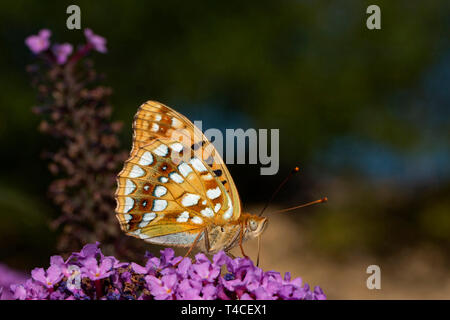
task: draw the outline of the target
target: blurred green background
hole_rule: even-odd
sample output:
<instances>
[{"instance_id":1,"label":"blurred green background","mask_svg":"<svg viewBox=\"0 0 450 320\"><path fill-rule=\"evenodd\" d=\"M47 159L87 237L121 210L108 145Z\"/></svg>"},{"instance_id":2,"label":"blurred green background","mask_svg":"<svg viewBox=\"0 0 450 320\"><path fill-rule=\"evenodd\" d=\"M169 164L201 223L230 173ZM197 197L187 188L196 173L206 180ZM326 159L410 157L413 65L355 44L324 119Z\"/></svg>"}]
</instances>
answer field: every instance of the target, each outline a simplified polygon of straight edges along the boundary
<instances>
[{"instance_id":1,"label":"blurred green background","mask_svg":"<svg viewBox=\"0 0 450 320\"><path fill-rule=\"evenodd\" d=\"M30 112L36 101L25 67L34 60L23 40L43 28L51 28L53 42L84 43L83 31L71 31L66 28L66 6L76 3L81 7L82 25L107 38L109 53L94 56L97 69L107 75L105 84L113 88L114 119L123 120L122 147L128 150L131 144L131 120L139 105L148 99L157 100L173 107L193 120L203 120L203 128L279 128L281 169L277 176L260 176L258 165L229 165L245 207L257 207L269 197L278 184L295 165L300 165L302 173L289 182L273 205L282 208L328 195L329 204L286 214L307 242L305 249L330 263L348 263L356 255L373 257L372 261L389 261L409 250L426 248L438 254L444 271L450 264L450 168L449 163L450 81L450 3L444 0L422 1L168 1L73 1L41 2L15 0L0 3L0 107L0 142L2 153L0 173L0 260L15 268L27 270L36 265L48 265L48 254L53 254L57 233L49 229L49 221L58 215L58 210L47 197L47 187L52 178L39 154L52 142L36 131L40 119ZM382 14L382 29L371 31L366 28L366 7L371 4L380 5Z\"/></svg>"}]
</instances>

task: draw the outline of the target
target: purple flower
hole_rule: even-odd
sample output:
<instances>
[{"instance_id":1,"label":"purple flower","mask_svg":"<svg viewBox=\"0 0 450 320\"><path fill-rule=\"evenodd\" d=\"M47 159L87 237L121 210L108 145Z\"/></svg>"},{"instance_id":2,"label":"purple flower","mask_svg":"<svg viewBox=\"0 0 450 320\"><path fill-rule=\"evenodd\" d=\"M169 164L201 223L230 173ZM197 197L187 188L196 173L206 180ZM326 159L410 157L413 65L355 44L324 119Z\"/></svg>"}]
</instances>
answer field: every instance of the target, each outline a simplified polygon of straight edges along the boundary
<instances>
[{"instance_id":1,"label":"purple flower","mask_svg":"<svg viewBox=\"0 0 450 320\"><path fill-rule=\"evenodd\" d=\"M83 262L83 266L81 269L82 274L92 280L96 280L105 278L112 274L113 270L114 261L110 258L105 258L100 261L100 265L95 257L89 257Z\"/></svg>"},{"instance_id":2,"label":"purple flower","mask_svg":"<svg viewBox=\"0 0 450 320\"><path fill-rule=\"evenodd\" d=\"M147 260L145 267L142 266L133 262L131 263L131 267L134 272L140 274L146 274L146 275L150 274L155 275L156 270L159 269L159 268L161 264L160 259L155 257L152 257Z\"/></svg>"},{"instance_id":3,"label":"purple flower","mask_svg":"<svg viewBox=\"0 0 450 320\"><path fill-rule=\"evenodd\" d=\"M161 251L160 266L162 268L169 266L174 265L183 259L181 258L183 257L175 257L174 250L171 248L167 248Z\"/></svg>"},{"instance_id":4,"label":"purple flower","mask_svg":"<svg viewBox=\"0 0 450 320\"><path fill-rule=\"evenodd\" d=\"M278 298L276 294L277 294L279 286L273 285L272 286L266 287L259 287L252 291L254 295L256 300L275 300Z\"/></svg>"},{"instance_id":5,"label":"purple flower","mask_svg":"<svg viewBox=\"0 0 450 320\"><path fill-rule=\"evenodd\" d=\"M163 275L160 280L154 276L150 275L145 277L145 279L150 290L154 296L155 300L172 300L177 281L177 277L176 274Z\"/></svg>"},{"instance_id":6,"label":"purple flower","mask_svg":"<svg viewBox=\"0 0 450 320\"><path fill-rule=\"evenodd\" d=\"M103 256L100 249L99 248L99 242L94 243L96 244L89 244L85 245L79 253L73 253L70 258L75 257L81 260L91 257L97 257L97 255L101 255L102 258Z\"/></svg>"},{"instance_id":7,"label":"purple flower","mask_svg":"<svg viewBox=\"0 0 450 320\"><path fill-rule=\"evenodd\" d=\"M186 279L184 279L179 283L176 294L176 298L179 300L202 300L202 296L200 294L201 290L197 287L193 287L190 280Z\"/></svg>"},{"instance_id":8,"label":"purple flower","mask_svg":"<svg viewBox=\"0 0 450 320\"><path fill-rule=\"evenodd\" d=\"M50 294L50 300L65 300L66 298L66 297L65 293L64 293L60 291L55 291Z\"/></svg>"},{"instance_id":9,"label":"purple flower","mask_svg":"<svg viewBox=\"0 0 450 320\"><path fill-rule=\"evenodd\" d=\"M23 286L23 287L26 291L26 295L25 299L38 300L40 300L47 299L49 292L49 291L46 287L41 284L37 282L33 281L33 279L28 279ZM14 295L16 295L16 292L13 292ZM23 296L23 293L18 293ZM20 288L16 288L20 290L22 289ZM10 287L13 288L13 286Z\"/></svg>"},{"instance_id":10,"label":"purple flower","mask_svg":"<svg viewBox=\"0 0 450 320\"><path fill-rule=\"evenodd\" d=\"M188 273L192 265L192 263L190 259L188 258L184 258L178 265L176 272L181 278L186 278L188 277Z\"/></svg>"},{"instance_id":11,"label":"purple flower","mask_svg":"<svg viewBox=\"0 0 450 320\"><path fill-rule=\"evenodd\" d=\"M113 268L123 268L129 265L127 264L129 263L124 262L120 262L119 260L112 256L108 256L104 258L106 258L111 259L113 263Z\"/></svg>"},{"instance_id":12,"label":"purple flower","mask_svg":"<svg viewBox=\"0 0 450 320\"><path fill-rule=\"evenodd\" d=\"M260 275L259 269L260 271L261 269L255 267L251 261L252 260L241 258L237 258L233 260L231 259L226 261L228 271L232 273L233 277L232 276L230 281L223 278L220 279L222 284L227 290L238 293L239 298L243 288L247 288L246 287L249 283L251 288L257 288Z\"/></svg>"},{"instance_id":13,"label":"purple flower","mask_svg":"<svg viewBox=\"0 0 450 320\"><path fill-rule=\"evenodd\" d=\"M11 291L14 292L13 297L14 299L19 300L25 300L27 296L27 291L24 287L23 285L18 285L14 284L12 285L11 286Z\"/></svg>"},{"instance_id":14,"label":"purple flower","mask_svg":"<svg viewBox=\"0 0 450 320\"><path fill-rule=\"evenodd\" d=\"M33 53L38 54L48 49L50 45L50 43L49 39L51 35L51 31L47 29L43 29L39 31L38 35L32 35L28 37L25 39L25 43Z\"/></svg>"},{"instance_id":15,"label":"purple flower","mask_svg":"<svg viewBox=\"0 0 450 320\"><path fill-rule=\"evenodd\" d=\"M241 296L240 300L255 300L247 293L245 293Z\"/></svg>"},{"instance_id":16,"label":"purple flower","mask_svg":"<svg viewBox=\"0 0 450 320\"><path fill-rule=\"evenodd\" d=\"M145 274L149 271L148 270L146 267L140 266L140 265L133 262L132 261L131 266L132 270L137 273L141 274Z\"/></svg>"},{"instance_id":17,"label":"purple flower","mask_svg":"<svg viewBox=\"0 0 450 320\"><path fill-rule=\"evenodd\" d=\"M205 300L215 300L217 297L217 289L215 285L212 284L208 284L203 287L201 292L202 294L202 299Z\"/></svg>"},{"instance_id":18,"label":"purple flower","mask_svg":"<svg viewBox=\"0 0 450 320\"><path fill-rule=\"evenodd\" d=\"M72 273L70 271L68 268L68 265L66 261L64 261L62 257L57 255L50 257L50 265L53 266L57 266L60 270L64 277L70 277Z\"/></svg>"},{"instance_id":19,"label":"purple flower","mask_svg":"<svg viewBox=\"0 0 450 320\"><path fill-rule=\"evenodd\" d=\"M92 30L88 28L84 29L84 33L88 43L97 51L102 53L106 53L107 52L106 43L106 39L96 34L94 34Z\"/></svg>"},{"instance_id":20,"label":"purple flower","mask_svg":"<svg viewBox=\"0 0 450 320\"><path fill-rule=\"evenodd\" d=\"M62 279L63 275L60 268L56 265L52 265L47 269L47 273L43 268L37 268L33 269L31 273L32 275L33 280L34 280L48 288L51 288L58 282Z\"/></svg>"},{"instance_id":21,"label":"purple flower","mask_svg":"<svg viewBox=\"0 0 450 320\"><path fill-rule=\"evenodd\" d=\"M233 260L223 251L221 251L217 253L213 256L213 264L220 266L221 266L227 263L229 259L230 260Z\"/></svg>"},{"instance_id":22,"label":"purple flower","mask_svg":"<svg viewBox=\"0 0 450 320\"><path fill-rule=\"evenodd\" d=\"M63 43L65 44L57 44L53 45L52 50L58 64L61 65L65 63L70 55L72 54L73 49L72 45L68 43Z\"/></svg>"},{"instance_id":23,"label":"purple flower","mask_svg":"<svg viewBox=\"0 0 450 320\"><path fill-rule=\"evenodd\" d=\"M196 264L192 265L191 270L191 277L197 280L197 281L201 281L214 282L219 275L221 270L220 266L213 265L205 255L201 253L196 255Z\"/></svg>"},{"instance_id":24,"label":"purple flower","mask_svg":"<svg viewBox=\"0 0 450 320\"><path fill-rule=\"evenodd\" d=\"M98 241L95 243L91 243L84 246L83 249L81 249L80 253L75 253L76 256L81 258L85 258L94 257L98 254L101 254L101 251L99 247L100 243Z\"/></svg>"},{"instance_id":25,"label":"purple flower","mask_svg":"<svg viewBox=\"0 0 450 320\"><path fill-rule=\"evenodd\" d=\"M319 286L315 286L314 291L314 295L317 300L326 300L326 296L323 291Z\"/></svg>"}]
</instances>

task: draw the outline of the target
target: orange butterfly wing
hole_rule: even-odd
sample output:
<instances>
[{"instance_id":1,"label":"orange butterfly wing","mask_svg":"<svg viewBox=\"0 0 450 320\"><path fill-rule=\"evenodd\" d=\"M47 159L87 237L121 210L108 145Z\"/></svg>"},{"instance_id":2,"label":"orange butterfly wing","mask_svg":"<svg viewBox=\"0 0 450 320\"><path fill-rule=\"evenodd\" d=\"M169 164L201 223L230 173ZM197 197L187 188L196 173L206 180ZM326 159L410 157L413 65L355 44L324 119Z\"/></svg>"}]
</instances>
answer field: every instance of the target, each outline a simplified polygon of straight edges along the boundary
<instances>
[{"instance_id":1,"label":"orange butterfly wing","mask_svg":"<svg viewBox=\"0 0 450 320\"><path fill-rule=\"evenodd\" d=\"M134 130L133 147L130 156L118 177L118 187L116 193L116 213L122 229L128 234L153 243L189 246L207 226L224 224L238 220L241 212L240 202L237 190L229 172L214 147L206 138L188 119L172 109L157 102L149 101L141 106L136 114L133 126Z\"/></svg>"}]
</instances>

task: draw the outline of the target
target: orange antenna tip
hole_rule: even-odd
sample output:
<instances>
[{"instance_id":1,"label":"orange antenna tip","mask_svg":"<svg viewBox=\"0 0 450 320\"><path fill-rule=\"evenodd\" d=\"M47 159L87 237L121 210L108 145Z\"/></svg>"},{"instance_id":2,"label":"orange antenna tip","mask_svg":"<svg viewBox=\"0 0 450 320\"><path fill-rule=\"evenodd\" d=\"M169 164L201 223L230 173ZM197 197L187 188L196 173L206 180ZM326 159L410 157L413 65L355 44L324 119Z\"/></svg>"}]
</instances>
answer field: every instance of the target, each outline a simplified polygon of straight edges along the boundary
<instances>
[{"instance_id":1,"label":"orange antenna tip","mask_svg":"<svg viewBox=\"0 0 450 320\"><path fill-rule=\"evenodd\" d=\"M300 171L300 168L297 166L290 171L289 175L285 178L272 195L271 197L266 203L264 207L260 213L259 216L261 216L267 208L268 206L275 197L280 190L283 185L296 173Z\"/></svg>"},{"instance_id":2,"label":"orange antenna tip","mask_svg":"<svg viewBox=\"0 0 450 320\"><path fill-rule=\"evenodd\" d=\"M273 212L276 213L278 213L290 211L301 208L325 202L329 201L327 197L324 197L324 198L310 202L304 204L289 208Z\"/></svg>"}]
</instances>

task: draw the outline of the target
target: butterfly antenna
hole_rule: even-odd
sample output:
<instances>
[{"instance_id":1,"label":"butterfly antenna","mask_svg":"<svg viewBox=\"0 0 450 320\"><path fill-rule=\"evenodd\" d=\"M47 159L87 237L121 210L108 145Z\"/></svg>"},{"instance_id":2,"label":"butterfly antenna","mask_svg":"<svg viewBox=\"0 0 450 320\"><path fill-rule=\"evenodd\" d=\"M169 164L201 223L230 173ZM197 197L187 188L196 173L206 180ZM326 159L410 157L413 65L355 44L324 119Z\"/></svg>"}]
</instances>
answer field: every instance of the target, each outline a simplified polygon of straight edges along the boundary
<instances>
[{"instance_id":1,"label":"butterfly antenna","mask_svg":"<svg viewBox=\"0 0 450 320\"><path fill-rule=\"evenodd\" d=\"M294 210L296 209L305 207L310 206L316 204L323 203L328 201L328 199L329 198L325 197L324 198L307 203L297 206L273 212L274 213L280 213Z\"/></svg>"},{"instance_id":2,"label":"butterfly antenna","mask_svg":"<svg viewBox=\"0 0 450 320\"><path fill-rule=\"evenodd\" d=\"M266 203L259 215L260 216L262 215L272 201L281 189L287 182L290 178L300 170L298 166L296 166L281 183L278 187L273 193L271 197Z\"/></svg>"}]
</instances>

